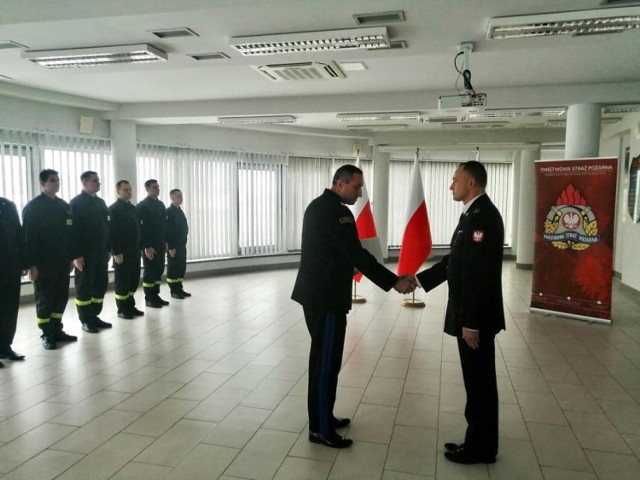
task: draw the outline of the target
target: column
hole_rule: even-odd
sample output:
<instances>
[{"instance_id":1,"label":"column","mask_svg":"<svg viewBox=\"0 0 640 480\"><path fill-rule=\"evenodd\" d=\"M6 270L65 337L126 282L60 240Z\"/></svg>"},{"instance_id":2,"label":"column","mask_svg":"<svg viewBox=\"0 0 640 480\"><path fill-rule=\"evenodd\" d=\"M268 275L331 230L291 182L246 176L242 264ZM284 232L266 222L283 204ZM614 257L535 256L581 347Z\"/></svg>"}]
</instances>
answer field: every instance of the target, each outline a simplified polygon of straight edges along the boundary
<instances>
[{"instance_id":1,"label":"column","mask_svg":"<svg viewBox=\"0 0 640 480\"><path fill-rule=\"evenodd\" d=\"M540 159L540 147L538 144L536 149L521 151L520 158L519 197L517 231L517 246L516 267L524 269L533 269L535 228L535 181L534 162Z\"/></svg>"},{"instance_id":2,"label":"column","mask_svg":"<svg viewBox=\"0 0 640 480\"><path fill-rule=\"evenodd\" d=\"M374 147L374 157L373 162L375 174L374 177L374 198L371 198L374 217L376 228L381 245L384 259L388 259L388 220L389 174L390 154L377 151Z\"/></svg>"},{"instance_id":3,"label":"column","mask_svg":"<svg viewBox=\"0 0 640 480\"><path fill-rule=\"evenodd\" d=\"M124 179L131 183L133 190L133 196L132 201L135 205L137 197L136 192L137 187L136 162L137 145L136 140L136 126L135 122L127 120L111 120L112 153L114 162L114 170L116 181ZM110 187L115 189L115 186Z\"/></svg>"},{"instance_id":4,"label":"column","mask_svg":"<svg viewBox=\"0 0 640 480\"><path fill-rule=\"evenodd\" d=\"M565 159L586 158L598 157L601 132L601 104L577 104L568 106L565 145Z\"/></svg>"}]
</instances>

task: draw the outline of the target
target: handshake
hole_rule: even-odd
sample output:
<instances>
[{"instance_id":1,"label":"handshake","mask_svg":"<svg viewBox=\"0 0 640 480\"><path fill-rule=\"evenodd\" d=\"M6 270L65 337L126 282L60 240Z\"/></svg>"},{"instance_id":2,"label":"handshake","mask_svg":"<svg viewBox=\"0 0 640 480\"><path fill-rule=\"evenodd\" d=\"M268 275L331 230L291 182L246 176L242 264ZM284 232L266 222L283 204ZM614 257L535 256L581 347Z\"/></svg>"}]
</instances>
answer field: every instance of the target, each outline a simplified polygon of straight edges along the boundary
<instances>
[{"instance_id":1,"label":"handshake","mask_svg":"<svg viewBox=\"0 0 640 480\"><path fill-rule=\"evenodd\" d=\"M412 293L417 287L418 283L416 277L412 275L401 275L396 283L393 288L399 293L404 294Z\"/></svg>"}]
</instances>

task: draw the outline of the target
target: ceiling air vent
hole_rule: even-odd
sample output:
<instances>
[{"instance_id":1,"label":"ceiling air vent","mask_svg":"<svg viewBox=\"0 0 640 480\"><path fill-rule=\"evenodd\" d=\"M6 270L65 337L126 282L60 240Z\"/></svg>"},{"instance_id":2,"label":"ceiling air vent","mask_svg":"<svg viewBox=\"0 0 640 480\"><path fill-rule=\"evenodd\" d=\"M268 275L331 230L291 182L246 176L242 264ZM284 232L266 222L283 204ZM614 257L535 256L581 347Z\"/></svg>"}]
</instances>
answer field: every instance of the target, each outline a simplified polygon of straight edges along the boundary
<instances>
[{"instance_id":1,"label":"ceiling air vent","mask_svg":"<svg viewBox=\"0 0 640 480\"><path fill-rule=\"evenodd\" d=\"M358 25L385 25L391 23L395 23L404 22L406 19L404 11L400 10L396 11L376 13L358 14L352 15Z\"/></svg>"},{"instance_id":2,"label":"ceiling air vent","mask_svg":"<svg viewBox=\"0 0 640 480\"><path fill-rule=\"evenodd\" d=\"M0 50L7 49L12 49L16 48L27 49L27 47L16 42L14 42L10 40L6 41L0 41Z\"/></svg>"},{"instance_id":3,"label":"ceiling air vent","mask_svg":"<svg viewBox=\"0 0 640 480\"><path fill-rule=\"evenodd\" d=\"M218 60L229 59L229 56L221 52L215 52L213 53L192 54L188 54L188 56L194 59L199 61L212 60Z\"/></svg>"},{"instance_id":4,"label":"ceiling air vent","mask_svg":"<svg viewBox=\"0 0 640 480\"><path fill-rule=\"evenodd\" d=\"M169 38L192 37L198 37L199 35L194 31L189 28L185 27L177 28L155 30L150 33L160 38Z\"/></svg>"},{"instance_id":5,"label":"ceiling air vent","mask_svg":"<svg viewBox=\"0 0 640 480\"><path fill-rule=\"evenodd\" d=\"M458 116L446 115L444 116L429 116L424 120L428 123L447 123L464 122L467 118L464 116Z\"/></svg>"},{"instance_id":6,"label":"ceiling air vent","mask_svg":"<svg viewBox=\"0 0 640 480\"><path fill-rule=\"evenodd\" d=\"M259 66L251 66L256 70L274 82L283 82L317 80L326 80L347 78L344 74L334 62L325 63L317 62L302 62L298 63L275 64Z\"/></svg>"}]
</instances>

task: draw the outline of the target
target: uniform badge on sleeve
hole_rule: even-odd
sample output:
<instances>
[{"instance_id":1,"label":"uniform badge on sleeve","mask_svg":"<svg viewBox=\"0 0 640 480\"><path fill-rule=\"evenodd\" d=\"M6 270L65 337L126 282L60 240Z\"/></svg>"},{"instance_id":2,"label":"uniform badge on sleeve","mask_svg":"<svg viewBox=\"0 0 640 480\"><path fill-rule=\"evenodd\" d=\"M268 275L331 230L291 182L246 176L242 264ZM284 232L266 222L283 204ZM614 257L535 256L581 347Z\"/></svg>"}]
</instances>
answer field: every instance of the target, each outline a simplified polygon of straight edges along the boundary
<instances>
[{"instance_id":1,"label":"uniform badge on sleeve","mask_svg":"<svg viewBox=\"0 0 640 480\"><path fill-rule=\"evenodd\" d=\"M354 221L353 217L347 216L339 218L339 223L342 224L350 223L354 223Z\"/></svg>"},{"instance_id":2,"label":"uniform badge on sleeve","mask_svg":"<svg viewBox=\"0 0 640 480\"><path fill-rule=\"evenodd\" d=\"M484 231L482 230L474 230L472 239L474 243L480 243L483 241L484 237Z\"/></svg>"}]
</instances>

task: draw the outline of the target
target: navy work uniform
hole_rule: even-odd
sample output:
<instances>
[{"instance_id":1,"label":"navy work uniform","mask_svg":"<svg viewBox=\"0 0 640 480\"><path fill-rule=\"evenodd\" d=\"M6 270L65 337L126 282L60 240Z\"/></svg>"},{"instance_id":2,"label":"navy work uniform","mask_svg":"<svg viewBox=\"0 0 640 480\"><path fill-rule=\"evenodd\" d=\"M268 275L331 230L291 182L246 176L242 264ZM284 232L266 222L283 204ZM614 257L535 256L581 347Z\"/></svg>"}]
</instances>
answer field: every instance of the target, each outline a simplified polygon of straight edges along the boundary
<instances>
[{"instance_id":1,"label":"navy work uniform","mask_svg":"<svg viewBox=\"0 0 640 480\"><path fill-rule=\"evenodd\" d=\"M159 305L163 303L159 296L161 281L165 263L167 215L165 206L162 201L148 196L136 205L136 210L141 223L141 242L142 250L152 247L156 253L152 261L142 253L144 270L143 277L143 287L145 295L145 301L149 304Z\"/></svg>"},{"instance_id":2,"label":"navy work uniform","mask_svg":"<svg viewBox=\"0 0 640 480\"><path fill-rule=\"evenodd\" d=\"M168 250L175 249L175 256L167 255L167 282L169 285L172 296L184 296L183 282L186 271L187 258L187 251L186 247L188 232L188 225L186 217L182 209L178 206L172 204L167 209L167 230L166 237Z\"/></svg>"}]
</instances>

